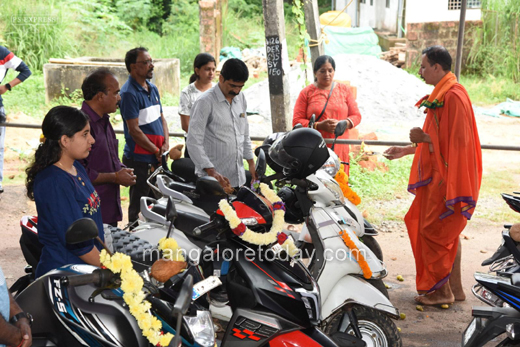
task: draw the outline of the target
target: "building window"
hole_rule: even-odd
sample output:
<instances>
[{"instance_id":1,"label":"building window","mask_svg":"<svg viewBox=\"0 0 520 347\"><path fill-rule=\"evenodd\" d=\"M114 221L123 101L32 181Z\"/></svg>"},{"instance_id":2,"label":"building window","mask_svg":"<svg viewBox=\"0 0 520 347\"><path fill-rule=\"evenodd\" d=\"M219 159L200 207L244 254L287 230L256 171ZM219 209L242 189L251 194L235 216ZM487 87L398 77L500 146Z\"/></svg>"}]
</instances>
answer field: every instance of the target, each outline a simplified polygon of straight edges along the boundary
<instances>
[{"instance_id":1,"label":"building window","mask_svg":"<svg viewBox=\"0 0 520 347\"><path fill-rule=\"evenodd\" d=\"M360 0L360 3L365 4L366 4L366 0Z\"/></svg>"},{"instance_id":2,"label":"building window","mask_svg":"<svg viewBox=\"0 0 520 347\"><path fill-rule=\"evenodd\" d=\"M448 10L460 10L461 6L462 0L448 0ZM467 0L467 7L468 9L481 8L481 0Z\"/></svg>"},{"instance_id":3,"label":"building window","mask_svg":"<svg viewBox=\"0 0 520 347\"><path fill-rule=\"evenodd\" d=\"M386 8L390 8L390 0L386 0Z\"/></svg>"},{"instance_id":4,"label":"building window","mask_svg":"<svg viewBox=\"0 0 520 347\"><path fill-rule=\"evenodd\" d=\"M370 0L370 6L373 6L373 0Z\"/></svg>"}]
</instances>

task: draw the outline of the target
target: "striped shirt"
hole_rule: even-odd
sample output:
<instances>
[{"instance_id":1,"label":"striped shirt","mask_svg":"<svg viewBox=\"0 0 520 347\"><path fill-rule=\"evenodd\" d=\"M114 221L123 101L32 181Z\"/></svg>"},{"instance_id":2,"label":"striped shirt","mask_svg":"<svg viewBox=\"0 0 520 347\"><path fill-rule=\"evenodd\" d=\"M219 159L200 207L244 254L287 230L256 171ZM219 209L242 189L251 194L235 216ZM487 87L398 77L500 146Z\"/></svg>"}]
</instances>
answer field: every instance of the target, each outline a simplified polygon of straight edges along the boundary
<instances>
[{"instance_id":1,"label":"striped shirt","mask_svg":"<svg viewBox=\"0 0 520 347\"><path fill-rule=\"evenodd\" d=\"M138 118L138 125L141 130L156 147L160 148L165 142L162 118L162 107L159 94L157 87L148 81L146 81L148 87L148 91L138 84L135 79L129 76L128 80L121 88L120 94L121 96L120 106L121 114L124 120L124 131L126 143L124 150L124 156L137 161L156 164L157 160L155 154L148 151L135 142L130 133L126 121L132 119Z\"/></svg>"},{"instance_id":2,"label":"striped shirt","mask_svg":"<svg viewBox=\"0 0 520 347\"><path fill-rule=\"evenodd\" d=\"M0 82L1 84L7 73L8 69L13 69L19 72L17 76L18 79L23 82L31 75L31 72L25 63L18 57L11 52L6 48L0 45ZM0 107L4 106L3 105L2 98L0 95Z\"/></svg>"},{"instance_id":3,"label":"striped shirt","mask_svg":"<svg viewBox=\"0 0 520 347\"><path fill-rule=\"evenodd\" d=\"M249 132L249 126L246 115L247 104L243 92L234 97L231 104L227 101L218 84L217 84L202 95L197 99L192 109L187 142L190 152L190 156L196 166L196 174L200 176L206 176L205 168L215 168L218 173L228 178L232 187L237 187L245 184L245 173L242 160L254 159Z\"/></svg>"}]
</instances>

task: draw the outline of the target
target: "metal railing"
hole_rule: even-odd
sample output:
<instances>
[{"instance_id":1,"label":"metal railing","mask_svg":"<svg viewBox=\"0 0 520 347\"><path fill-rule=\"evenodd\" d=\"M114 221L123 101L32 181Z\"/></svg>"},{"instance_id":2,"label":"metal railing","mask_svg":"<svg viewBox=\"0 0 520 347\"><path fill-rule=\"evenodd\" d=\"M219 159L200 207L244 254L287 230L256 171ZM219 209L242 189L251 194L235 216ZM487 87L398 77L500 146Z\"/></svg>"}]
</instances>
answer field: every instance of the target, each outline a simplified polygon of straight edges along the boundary
<instances>
[{"instance_id":1,"label":"metal railing","mask_svg":"<svg viewBox=\"0 0 520 347\"><path fill-rule=\"evenodd\" d=\"M412 142L402 141L391 141L369 140L338 139L335 143L340 144L361 145L363 142L365 145L376 146L403 146L410 145ZM481 146L482 149L491 150L520 151L520 146L495 145L483 144ZM8 122L10 123L0 123L0 127L4 126L7 127L21 128L36 129L41 129L41 125L33 124L28 124L14 123ZM170 132L169 135L171 137L184 137L184 133L174 132ZM251 136L251 141L263 141L266 137L255 136ZM114 129L116 134L124 134L123 130L119 129ZM328 143L332 143L333 139L324 139Z\"/></svg>"}]
</instances>

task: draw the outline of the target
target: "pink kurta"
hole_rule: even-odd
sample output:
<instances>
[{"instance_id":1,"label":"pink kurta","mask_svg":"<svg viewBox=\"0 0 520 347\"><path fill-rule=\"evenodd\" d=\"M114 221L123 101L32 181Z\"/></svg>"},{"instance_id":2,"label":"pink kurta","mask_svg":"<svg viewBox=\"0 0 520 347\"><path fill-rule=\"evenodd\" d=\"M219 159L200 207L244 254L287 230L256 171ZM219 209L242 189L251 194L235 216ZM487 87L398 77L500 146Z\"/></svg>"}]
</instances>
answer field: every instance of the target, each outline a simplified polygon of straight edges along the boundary
<instances>
[{"instance_id":1,"label":"pink kurta","mask_svg":"<svg viewBox=\"0 0 520 347\"><path fill-rule=\"evenodd\" d=\"M343 120L350 119L355 127L361 122L361 116L358 107L350 88L343 84L336 82L325 111L319 122L323 121L327 119L332 119ZM293 119L293 126L300 123L306 128L313 113L317 117L320 115L327 100L330 90L325 90L317 88L314 84L311 84L301 91L294 108ZM335 151L342 161L349 162L349 145L342 145L336 144ZM322 131L320 132L324 138L334 138L334 134ZM350 138L348 129L339 139L346 139ZM348 173L348 165L347 167L347 175Z\"/></svg>"}]
</instances>

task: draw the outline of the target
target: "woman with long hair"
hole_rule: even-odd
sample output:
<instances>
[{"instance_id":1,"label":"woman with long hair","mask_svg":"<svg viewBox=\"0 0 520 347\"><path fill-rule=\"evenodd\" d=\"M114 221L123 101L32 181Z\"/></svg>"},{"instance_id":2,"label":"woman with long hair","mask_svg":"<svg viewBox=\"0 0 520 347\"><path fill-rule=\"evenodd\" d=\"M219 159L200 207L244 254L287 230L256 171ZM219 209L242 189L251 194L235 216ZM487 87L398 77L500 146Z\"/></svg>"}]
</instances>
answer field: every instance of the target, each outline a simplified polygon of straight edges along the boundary
<instances>
[{"instance_id":1,"label":"woman with long hair","mask_svg":"<svg viewBox=\"0 0 520 347\"><path fill-rule=\"evenodd\" d=\"M51 270L67 264L85 264L100 266L99 253L100 245L95 245L94 241L89 241L73 245L67 244L65 240L65 232L73 222L84 217L92 218L97 224L101 239L104 238L99 196L92 185L84 168L78 161L87 157L95 141L91 135L88 116L76 108L64 106L58 106L51 109L44 118L42 126L44 141L36 151L34 161L26 170L27 178L26 184L28 197L35 201L38 215L38 229L39 239L43 246L42 254L36 270L36 278Z\"/></svg>"},{"instance_id":2,"label":"woman with long hair","mask_svg":"<svg viewBox=\"0 0 520 347\"><path fill-rule=\"evenodd\" d=\"M191 75L188 86L182 90L180 98L179 109L178 113L179 113L181 120L181 126L187 136L191 112L193 105L200 95L214 86L213 80L215 77L216 62L214 57L210 54L206 53L199 53L194 60L194 73ZM190 158L187 147L185 150L185 157Z\"/></svg>"}]
</instances>

